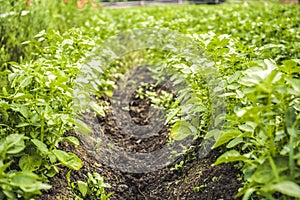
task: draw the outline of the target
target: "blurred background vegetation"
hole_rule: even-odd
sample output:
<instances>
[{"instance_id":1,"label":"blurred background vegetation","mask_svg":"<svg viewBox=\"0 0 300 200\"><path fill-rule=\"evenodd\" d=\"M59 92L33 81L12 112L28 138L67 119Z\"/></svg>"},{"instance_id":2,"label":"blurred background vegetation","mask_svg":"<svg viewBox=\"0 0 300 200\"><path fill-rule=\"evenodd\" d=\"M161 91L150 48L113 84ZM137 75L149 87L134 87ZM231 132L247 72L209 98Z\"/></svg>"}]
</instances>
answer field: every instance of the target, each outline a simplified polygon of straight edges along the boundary
<instances>
[{"instance_id":1,"label":"blurred background vegetation","mask_svg":"<svg viewBox=\"0 0 300 200\"><path fill-rule=\"evenodd\" d=\"M72 27L79 27L84 24L86 18L94 14L88 10L96 10L91 8L93 6L86 6L82 9L78 9L76 5L77 0L67 0L69 1L57 0L50 1L44 0L19 1L9 0L0 0L0 66L9 61L20 62L34 58L34 54L32 54L34 46L33 44L28 44L34 37L38 33L43 30L54 29L60 32L64 32ZM44 45L41 40L39 46L41 47Z\"/></svg>"},{"instance_id":2,"label":"blurred background vegetation","mask_svg":"<svg viewBox=\"0 0 300 200\"><path fill-rule=\"evenodd\" d=\"M85 0L55 0L51 1L43 0L21 0L17 1L11 0L0 0L0 67L5 63L12 61L17 62L27 61L34 59L35 55L31 52L34 52L35 45L28 42L33 40L35 35L39 33L40 31L54 28L56 30L62 33L71 28L72 27L80 27L86 23L86 19L88 19L96 13L102 10L100 3L103 2L123 2L128 0L94 0L95 4L91 5L91 1L86 0L87 5L77 4ZM189 0L190 3L209 3L222 2L226 0ZM246 1L240 0L227 0L226 3L241 2L251 2L251 0ZM261 0L256 0L254 1L270 2L274 2L289 1L287 0L269 0L265 1ZM178 0L157 0L160 1L178 2ZM37 45L41 48L45 45L42 41ZM100 7L95 8L96 3ZM145 0L149 2L154 0ZM294 2L299 0L290 0ZM138 0L130 0L134 2Z\"/></svg>"}]
</instances>

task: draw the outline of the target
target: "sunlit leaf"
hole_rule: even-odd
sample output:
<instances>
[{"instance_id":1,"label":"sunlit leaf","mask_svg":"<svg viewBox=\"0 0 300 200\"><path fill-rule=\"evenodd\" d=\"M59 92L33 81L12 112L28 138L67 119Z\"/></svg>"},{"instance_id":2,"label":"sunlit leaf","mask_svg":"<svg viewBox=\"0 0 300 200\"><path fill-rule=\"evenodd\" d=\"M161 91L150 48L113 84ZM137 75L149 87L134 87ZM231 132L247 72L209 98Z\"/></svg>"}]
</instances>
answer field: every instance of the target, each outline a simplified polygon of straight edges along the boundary
<instances>
[{"instance_id":1,"label":"sunlit leaf","mask_svg":"<svg viewBox=\"0 0 300 200\"><path fill-rule=\"evenodd\" d=\"M94 131L87 125L87 124L82 121L78 119L74 119L74 122L78 131L81 132L81 133L86 135Z\"/></svg>"},{"instance_id":2,"label":"sunlit leaf","mask_svg":"<svg viewBox=\"0 0 300 200\"><path fill-rule=\"evenodd\" d=\"M104 108L103 107L98 105L98 104L93 101L91 101L90 104L93 110L98 114L103 117L105 116Z\"/></svg>"},{"instance_id":3,"label":"sunlit leaf","mask_svg":"<svg viewBox=\"0 0 300 200\"><path fill-rule=\"evenodd\" d=\"M66 136L68 137L64 137L63 140L71 143L77 147L78 145L79 147L80 142L79 141L76 137L72 136Z\"/></svg>"},{"instance_id":4,"label":"sunlit leaf","mask_svg":"<svg viewBox=\"0 0 300 200\"><path fill-rule=\"evenodd\" d=\"M221 155L213 165L218 165L222 163L234 162L239 161L247 161L248 159L248 158L240 154L238 151L234 150L229 150L231 151L228 151Z\"/></svg>"},{"instance_id":5,"label":"sunlit leaf","mask_svg":"<svg viewBox=\"0 0 300 200\"><path fill-rule=\"evenodd\" d=\"M193 131L192 131L194 128L191 124L185 121L177 121L173 126L171 130L171 138L175 139L176 140L182 140L184 139L193 133Z\"/></svg>"},{"instance_id":6,"label":"sunlit leaf","mask_svg":"<svg viewBox=\"0 0 300 200\"><path fill-rule=\"evenodd\" d=\"M81 181L77 181L78 188L83 197L85 197L88 191L88 184L85 182Z\"/></svg>"},{"instance_id":7,"label":"sunlit leaf","mask_svg":"<svg viewBox=\"0 0 300 200\"><path fill-rule=\"evenodd\" d=\"M32 142L37 148L41 153L46 154L49 152L49 151L46 144L37 139L33 139L31 140Z\"/></svg>"},{"instance_id":8,"label":"sunlit leaf","mask_svg":"<svg viewBox=\"0 0 300 200\"><path fill-rule=\"evenodd\" d=\"M53 149L52 152L60 162L63 165L70 168L75 170L79 170L82 166L83 164L81 160L74 154L69 152L61 151L63 150Z\"/></svg>"},{"instance_id":9,"label":"sunlit leaf","mask_svg":"<svg viewBox=\"0 0 300 200\"><path fill-rule=\"evenodd\" d=\"M267 186L264 188L263 189L269 192L279 192L286 195L297 198L300 198L300 186L297 184L295 182L286 180L287 181L280 181L280 182L276 184L272 184Z\"/></svg>"},{"instance_id":10,"label":"sunlit leaf","mask_svg":"<svg viewBox=\"0 0 300 200\"><path fill-rule=\"evenodd\" d=\"M232 129L233 130L230 130L222 131L220 136L216 141L216 142L213 147L214 148L218 147L224 144L242 134L240 131Z\"/></svg>"},{"instance_id":11,"label":"sunlit leaf","mask_svg":"<svg viewBox=\"0 0 300 200\"><path fill-rule=\"evenodd\" d=\"M243 143L244 142L243 138L236 138L232 140L225 146L228 148L232 148L238 145L239 144Z\"/></svg>"}]
</instances>

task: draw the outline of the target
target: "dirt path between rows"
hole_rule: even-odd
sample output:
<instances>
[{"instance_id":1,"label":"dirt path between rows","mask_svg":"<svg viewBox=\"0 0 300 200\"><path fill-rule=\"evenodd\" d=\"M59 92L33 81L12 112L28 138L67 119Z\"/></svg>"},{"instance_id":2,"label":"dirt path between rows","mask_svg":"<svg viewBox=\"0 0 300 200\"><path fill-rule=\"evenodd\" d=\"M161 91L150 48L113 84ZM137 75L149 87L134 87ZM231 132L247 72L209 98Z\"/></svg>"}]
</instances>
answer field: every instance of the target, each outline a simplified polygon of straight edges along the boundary
<instances>
[{"instance_id":1,"label":"dirt path between rows","mask_svg":"<svg viewBox=\"0 0 300 200\"><path fill-rule=\"evenodd\" d=\"M218 166L212 167L212 165L220 153L218 149L211 151L205 158L200 158L198 154L199 146L201 140L194 141L192 145L195 148L187 154L180 156L170 164L162 168L153 171L139 172L137 173L121 170L115 167L118 163L114 163L116 155L112 152L105 157L108 161L104 162L99 155L102 151L96 151L94 142L85 137L80 136L81 144L77 149L68 143L62 143L61 149L75 153L84 163L83 168L78 171L72 171L71 178L72 183L77 180L87 181L87 172L97 172L103 176L105 181L112 186L107 192L113 191L114 195L109 199L114 200L141 200L143 199L172 200L176 199L181 200L215 200L219 199L228 200L232 200L240 187L241 183L237 178L240 172L231 164L223 164ZM159 131L151 134L147 137L140 137L136 135L132 135L126 131L131 129L132 124L126 122L129 117L122 112L116 114L112 106L105 117L96 116L85 120L90 122L94 130L92 134L92 138L105 136L115 145L127 152L131 152L135 153L140 152L145 153L154 151L161 148L168 142L169 132L169 126L162 126ZM137 98L133 91L133 95L129 101L129 115L131 119L135 124L144 125L148 123L149 117L155 115L155 111L151 110L149 100ZM42 195L40 199L47 200L53 200L60 196L63 199L73 199L69 191L66 177L67 169L62 167L59 174L50 180L53 188ZM174 166L182 161L186 162L181 169L175 170L171 170ZM112 105L112 100L106 97L106 101ZM162 87L152 89L157 91L164 90ZM104 146L102 150L108 150L109 146ZM136 165L143 166L143 163L136 163ZM71 131L69 134L74 135ZM109 160L111 164L107 164Z\"/></svg>"}]
</instances>

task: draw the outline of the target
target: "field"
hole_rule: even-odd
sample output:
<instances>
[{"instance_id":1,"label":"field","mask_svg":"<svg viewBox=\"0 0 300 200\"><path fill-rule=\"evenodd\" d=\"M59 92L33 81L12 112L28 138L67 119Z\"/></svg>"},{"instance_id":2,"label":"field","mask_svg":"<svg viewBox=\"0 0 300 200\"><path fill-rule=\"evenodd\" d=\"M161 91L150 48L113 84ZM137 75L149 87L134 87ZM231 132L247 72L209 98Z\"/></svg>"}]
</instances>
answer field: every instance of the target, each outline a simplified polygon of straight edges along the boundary
<instances>
[{"instance_id":1,"label":"field","mask_svg":"<svg viewBox=\"0 0 300 200\"><path fill-rule=\"evenodd\" d=\"M125 199L202 199L285 200L300 199L300 14L300 5L280 3L276 1L230 1L217 5L179 5L123 8L104 8L90 2L85 5L75 0L56 0L0 1L0 199L110 199L114 200Z\"/></svg>"}]
</instances>

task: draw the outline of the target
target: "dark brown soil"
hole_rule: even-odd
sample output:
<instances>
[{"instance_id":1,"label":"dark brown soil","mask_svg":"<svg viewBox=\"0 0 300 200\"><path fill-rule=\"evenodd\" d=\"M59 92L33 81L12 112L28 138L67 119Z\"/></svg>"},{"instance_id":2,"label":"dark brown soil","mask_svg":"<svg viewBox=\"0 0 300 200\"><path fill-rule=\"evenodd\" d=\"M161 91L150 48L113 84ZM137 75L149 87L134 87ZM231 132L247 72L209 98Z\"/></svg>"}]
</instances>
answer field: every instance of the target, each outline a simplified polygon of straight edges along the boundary
<instances>
[{"instance_id":1,"label":"dark brown soil","mask_svg":"<svg viewBox=\"0 0 300 200\"><path fill-rule=\"evenodd\" d=\"M219 153L213 150L206 158L188 163L179 171L173 171L168 168L153 172L142 174L136 174L124 173L106 166L97 161L82 145L76 149L70 146L65 147L79 156L84 161L84 167L78 171L73 171L71 181L80 180L87 180L87 172L98 172L105 178L105 182L109 183L113 187L106 192L113 191L116 193L110 198L113 200L130 199L171 199L169 200L178 199L197 200L201 199L210 200L224 199L225 200L232 200L237 192L241 184L237 179L239 172L232 164L225 164L213 167L211 165ZM53 188L42 195L41 199L50 200L54 200L59 196L63 199L73 199L69 191L66 178L67 169L62 168L59 174L52 179L51 182ZM201 188L199 192L194 192L194 187L199 187Z\"/></svg>"},{"instance_id":2,"label":"dark brown soil","mask_svg":"<svg viewBox=\"0 0 300 200\"><path fill-rule=\"evenodd\" d=\"M148 98L141 99L137 97L133 91L130 91L133 96L131 95L127 103L130 106L126 116L120 109L113 109L104 117L99 116L95 117L89 116L85 118L86 122L90 122L95 132L91 134L92 138L105 136L109 140L111 144L105 144L106 142L102 141L102 150L99 151L95 150L95 142L80 135L81 145L77 148L67 143L62 143L61 148L74 153L79 156L85 165L78 171L73 171L71 175L71 181L81 180L86 181L88 172L97 172L103 176L105 181L112 186L107 192L113 191L114 195L109 199L116 200L130 200L151 199L172 200L176 199L185 200L216 200L220 199L227 200L232 200L240 187L241 183L237 178L240 172L231 164L223 164L212 168L212 164L221 153L217 150L213 150L205 158L199 158L198 151L201 140L194 141L192 145L194 148L187 154L180 156L172 163L162 168L152 171L128 172L115 167L118 163L114 159L114 152L104 152L105 158L98 156L112 145L121 148L127 152L136 152L141 153L152 152L160 148L167 143L169 135L169 128L159 123L160 129L153 128L153 133L145 133L141 130L135 129L135 135L129 132L131 126L130 119L135 123L143 127L150 124L149 119L154 116L158 117L162 114L160 110L151 110L151 104ZM62 167L59 174L51 179L52 189L43 193L40 199L47 200L53 200L60 196L63 199L73 199L68 187L66 176L67 169ZM182 168L175 170L171 169L181 161L185 162ZM155 90L162 90L158 86ZM142 163L135 163L139 165L143 167ZM112 104L112 99L107 101ZM105 163L102 161L108 159ZM107 164L109 160L111 164ZM142 137L146 134L147 137Z\"/></svg>"}]
</instances>

